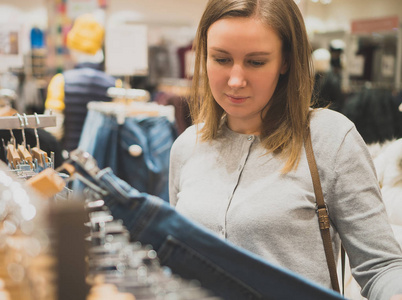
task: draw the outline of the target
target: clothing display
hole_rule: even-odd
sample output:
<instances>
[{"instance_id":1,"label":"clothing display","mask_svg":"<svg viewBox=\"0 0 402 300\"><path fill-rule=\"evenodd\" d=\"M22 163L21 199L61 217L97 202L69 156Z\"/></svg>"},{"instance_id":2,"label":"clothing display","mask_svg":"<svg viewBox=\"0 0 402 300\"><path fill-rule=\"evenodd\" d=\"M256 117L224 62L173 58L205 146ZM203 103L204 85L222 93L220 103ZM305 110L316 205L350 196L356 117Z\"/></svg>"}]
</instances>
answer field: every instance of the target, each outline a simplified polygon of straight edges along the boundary
<instances>
[{"instance_id":1,"label":"clothing display","mask_svg":"<svg viewBox=\"0 0 402 300\"><path fill-rule=\"evenodd\" d=\"M44 201L43 195L33 189L28 182L44 171L54 168L55 163L54 142L42 128L56 125L56 116L42 115L19 115L12 116L0 117L0 130L3 141L2 148L4 156L0 162L0 234L1 238L0 253L0 274L1 280L0 293L2 299L49 300L55 299L56 290L55 285L55 261L50 244L54 242L49 235L50 229L48 221L48 201ZM63 184L57 192L61 192L53 198L55 202L69 200L69 191ZM46 190L51 190L52 186L47 184L42 184ZM61 174L58 182L63 182ZM50 150L50 154L43 150L44 149ZM39 143L43 141L43 147Z\"/></svg>"},{"instance_id":2,"label":"clothing display","mask_svg":"<svg viewBox=\"0 0 402 300\"><path fill-rule=\"evenodd\" d=\"M327 72L316 73L315 78L315 82L313 95L316 99L315 107L325 107L329 105L330 108L336 111L341 112L343 107L344 101L344 96L342 92L341 85L341 75L331 70Z\"/></svg>"},{"instance_id":3,"label":"clothing display","mask_svg":"<svg viewBox=\"0 0 402 300\"><path fill-rule=\"evenodd\" d=\"M96 290L107 286L114 287L114 295L108 295L113 298L124 293L126 300L157 299L190 299L220 300L193 281L188 281L180 278L161 266L156 252L148 245L143 245L137 241L130 242L130 235L121 220L113 218L109 210L103 205L103 201L99 201L99 195L88 193L85 202L85 206L89 219L87 224L90 232L87 237L88 244L88 273L85 280L92 286L90 295L95 294ZM103 282L98 285L99 277L103 278Z\"/></svg>"},{"instance_id":4,"label":"clothing display","mask_svg":"<svg viewBox=\"0 0 402 300\"><path fill-rule=\"evenodd\" d=\"M266 260L287 268L325 286L331 287L319 229L316 218L314 193L306 157L303 151L297 170L280 176L283 163L275 154L266 154L258 136L239 134L224 127L216 140L208 143L196 142L195 128L191 127L176 140L171 151L170 201L180 213L201 224L235 245L257 254ZM319 110L313 114L311 122L311 136L325 200L328 207L335 254L339 251L340 237L351 262L353 274L362 287L362 295L369 295L371 299L386 299L401 290L400 282L393 280L401 272L393 270L393 266L402 267L401 250L395 239L388 223L374 168L365 144L352 123L340 114L329 110ZM380 261L384 261L383 267L378 269L375 281L371 278L373 265ZM371 235L362 239L358 238L360 229L370 227ZM219 185L210 184L219 181Z\"/></svg>"},{"instance_id":5,"label":"clothing display","mask_svg":"<svg viewBox=\"0 0 402 300\"><path fill-rule=\"evenodd\" d=\"M38 1L10 0L0 4L2 23L0 31L0 300L392 300L402 300L402 14L402 1L385 0L380 9L369 0L362 10L363 1L299 0L238 0Z\"/></svg>"},{"instance_id":6,"label":"clothing display","mask_svg":"<svg viewBox=\"0 0 402 300\"><path fill-rule=\"evenodd\" d=\"M120 220L114 219L97 194L87 194L85 204L67 199L62 199L56 194L47 193L55 176L62 181L58 176L67 175L55 171L34 175L27 180L21 177L22 170L16 173L9 169L4 163L0 161L0 191L3 207L0 214L1 238L5 242L0 248L0 258L3 262L0 267L1 280L0 295L5 300L17 299L32 300L37 299L44 300L67 299L75 298L79 299L98 300L100 296L111 297L104 299L138 300L155 299L220 300L209 291L203 288L195 281L185 280L174 274L166 267L161 266L155 251L148 245L143 245L138 242L130 242L130 235Z\"/></svg>"},{"instance_id":7,"label":"clothing display","mask_svg":"<svg viewBox=\"0 0 402 300\"><path fill-rule=\"evenodd\" d=\"M402 112L398 110L398 106L391 90L379 88L363 88L362 90L348 97L342 110L342 113L355 123L357 129L367 144L380 143L390 140L400 138L402 137Z\"/></svg>"},{"instance_id":8,"label":"clothing display","mask_svg":"<svg viewBox=\"0 0 402 300\"><path fill-rule=\"evenodd\" d=\"M90 109L84 125L83 132L78 147L88 153L95 158L100 168L110 167L118 177L126 181L131 185L141 191L154 195L168 201L168 182L170 149L177 135L174 125L168 118L161 116L149 117L145 116L123 117L123 122L120 123L119 116L112 113L111 109L107 112L101 112L94 109Z\"/></svg>"},{"instance_id":9,"label":"clothing display","mask_svg":"<svg viewBox=\"0 0 402 300\"><path fill-rule=\"evenodd\" d=\"M181 134L187 128L191 125L191 121L189 107L187 102L185 98L174 93L159 92L153 97L153 101L161 105L173 105L175 109L175 124L178 134Z\"/></svg>"},{"instance_id":10,"label":"clothing display","mask_svg":"<svg viewBox=\"0 0 402 300\"><path fill-rule=\"evenodd\" d=\"M17 171L32 171L38 173L46 166L58 166L62 164L61 150L60 146L53 136L46 132L44 128L50 126L55 126L56 122L55 116L47 115L25 115L21 116L17 112L17 116L4 116L0 117L0 137L2 140L0 147L1 150L0 159L7 164L13 169Z\"/></svg>"},{"instance_id":11,"label":"clothing display","mask_svg":"<svg viewBox=\"0 0 402 300\"><path fill-rule=\"evenodd\" d=\"M54 152L54 167L58 167L63 163L62 151L60 143L48 132L43 129L37 129L37 133L39 138L40 144L40 148L47 153L48 157L51 157L51 153ZM26 144L32 148L36 146L36 135L34 129L25 129ZM9 130L0 130L0 139L6 142L11 140L12 136ZM17 145L23 143L23 135L22 130L13 130L13 134L16 140ZM7 160L6 155L7 151L4 146L6 144L0 144L0 160L6 162Z\"/></svg>"},{"instance_id":12,"label":"clothing display","mask_svg":"<svg viewBox=\"0 0 402 300\"><path fill-rule=\"evenodd\" d=\"M300 299L343 299L340 295L331 290L324 288L287 270L263 260L251 252L237 247L221 238L208 229L193 222L179 213L167 203L159 198L145 193L141 193L114 175L110 167L99 171L92 160L79 149L71 153L70 162L78 173L82 174L89 183L88 187L94 186L99 200L100 196L115 219L121 219L130 234L131 240L139 241L143 244L150 244L157 253L161 264L170 267L173 272L184 278L197 279L203 286L224 299L291 299L296 297Z\"/></svg>"},{"instance_id":13,"label":"clothing display","mask_svg":"<svg viewBox=\"0 0 402 300\"><path fill-rule=\"evenodd\" d=\"M0 261L0 293L1 299L9 300L20 299L28 300L39 299L50 300L54 299L55 288L52 280L54 277L54 260L49 252L49 248L46 244L49 240L47 239L48 229L45 216L45 209L43 200L17 177L15 172L8 167L3 161L0 161L0 195L1 200L0 223L1 232Z\"/></svg>"}]
</instances>

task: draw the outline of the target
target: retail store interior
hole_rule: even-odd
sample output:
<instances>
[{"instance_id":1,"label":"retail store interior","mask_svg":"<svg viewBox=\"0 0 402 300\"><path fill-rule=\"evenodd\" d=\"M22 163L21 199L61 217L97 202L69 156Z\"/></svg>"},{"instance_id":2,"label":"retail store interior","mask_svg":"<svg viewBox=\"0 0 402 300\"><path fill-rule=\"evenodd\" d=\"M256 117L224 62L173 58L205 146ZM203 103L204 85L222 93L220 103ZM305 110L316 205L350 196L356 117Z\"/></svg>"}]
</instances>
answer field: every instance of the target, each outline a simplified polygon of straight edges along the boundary
<instances>
[{"instance_id":1,"label":"retail store interior","mask_svg":"<svg viewBox=\"0 0 402 300\"><path fill-rule=\"evenodd\" d=\"M175 140L192 124L187 101L190 96L195 60L193 46L198 24L208 0L0 0L0 169L0 300L191 299L222 299L209 286L192 274L176 274L174 269L164 264L154 246L133 240L124 222L111 214L103 199L114 193L97 183L107 167L118 177L140 192L155 196L169 203L169 152ZM352 121L368 147L375 166L392 229L398 242L402 244L402 0L294 0L302 13L310 42L316 78L317 95L321 97L315 105L335 110ZM67 44L67 37L76 19L90 13L105 30L96 62L104 69L93 79L80 78L67 84L77 63L77 58ZM356 300L364 299L348 265L344 275L346 298ZM85 99L71 97L69 109L67 99L67 89L89 91ZM82 63L86 59L82 55L78 60Z\"/></svg>"}]
</instances>

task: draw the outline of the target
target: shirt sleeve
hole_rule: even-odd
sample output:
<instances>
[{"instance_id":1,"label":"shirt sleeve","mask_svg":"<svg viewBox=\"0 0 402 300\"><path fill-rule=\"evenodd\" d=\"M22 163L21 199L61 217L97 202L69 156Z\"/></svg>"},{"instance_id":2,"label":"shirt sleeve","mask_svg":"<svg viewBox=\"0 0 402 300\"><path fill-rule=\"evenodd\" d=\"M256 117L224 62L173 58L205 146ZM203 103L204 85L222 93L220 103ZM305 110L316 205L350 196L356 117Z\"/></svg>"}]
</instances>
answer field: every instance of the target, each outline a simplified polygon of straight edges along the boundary
<instances>
[{"instance_id":1,"label":"shirt sleeve","mask_svg":"<svg viewBox=\"0 0 402 300\"><path fill-rule=\"evenodd\" d=\"M64 100L64 87L65 83L63 74L59 73L54 76L49 83L47 91L47 97L45 103L45 109L48 110L63 111L65 107Z\"/></svg>"},{"instance_id":2,"label":"shirt sleeve","mask_svg":"<svg viewBox=\"0 0 402 300\"><path fill-rule=\"evenodd\" d=\"M402 254L401 249L393 234L384 205L373 162L366 145L354 126L347 133L337 152L334 167L336 176L331 194L333 195L329 203L330 214L340 236L344 247L349 257L353 276L362 288L362 295L371 299L389 299L393 294L402 293Z\"/></svg>"}]
</instances>

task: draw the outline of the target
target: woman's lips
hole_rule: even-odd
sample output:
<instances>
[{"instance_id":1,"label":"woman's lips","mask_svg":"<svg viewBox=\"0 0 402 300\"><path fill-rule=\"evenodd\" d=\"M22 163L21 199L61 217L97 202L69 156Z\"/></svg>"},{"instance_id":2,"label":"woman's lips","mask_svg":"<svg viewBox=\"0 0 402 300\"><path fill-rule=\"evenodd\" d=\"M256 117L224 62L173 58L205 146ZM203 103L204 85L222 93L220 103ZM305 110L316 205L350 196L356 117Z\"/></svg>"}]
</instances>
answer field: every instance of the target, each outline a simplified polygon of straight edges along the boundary
<instances>
[{"instance_id":1,"label":"woman's lips","mask_svg":"<svg viewBox=\"0 0 402 300\"><path fill-rule=\"evenodd\" d=\"M245 102L248 98L249 97L243 96L237 96L233 95L225 94L232 103L236 103L237 104Z\"/></svg>"}]
</instances>

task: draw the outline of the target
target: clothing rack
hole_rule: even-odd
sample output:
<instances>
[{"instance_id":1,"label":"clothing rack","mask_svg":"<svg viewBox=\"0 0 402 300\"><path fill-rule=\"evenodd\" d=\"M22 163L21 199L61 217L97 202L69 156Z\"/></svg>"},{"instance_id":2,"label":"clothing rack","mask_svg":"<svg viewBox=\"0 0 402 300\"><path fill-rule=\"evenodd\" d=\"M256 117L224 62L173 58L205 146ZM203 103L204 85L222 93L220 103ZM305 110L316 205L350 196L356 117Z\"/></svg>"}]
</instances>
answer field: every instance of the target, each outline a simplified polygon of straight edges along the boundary
<instances>
[{"instance_id":1,"label":"clothing rack","mask_svg":"<svg viewBox=\"0 0 402 300\"><path fill-rule=\"evenodd\" d=\"M50 115L27 115L23 114L25 115L0 117L0 129L18 129L37 128L52 127L56 126L56 116Z\"/></svg>"},{"instance_id":2,"label":"clothing rack","mask_svg":"<svg viewBox=\"0 0 402 300\"><path fill-rule=\"evenodd\" d=\"M395 89L392 83L393 82L380 82L362 81L354 81L356 82L351 82L350 87L350 91L353 92L359 92L364 89L372 90L377 89L384 89L393 91Z\"/></svg>"},{"instance_id":3,"label":"clothing rack","mask_svg":"<svg viewBox=\"0 0 402 300\"><path fill-rule=\"evenodd\" d=\"M129 89L113 87L109 87L107 91L108 96L115 99L140 101L142 102L146 102L150 100L150 94L148 91L141 89Z\"/></svg>"},{"instance_id":4,"label":"clothing rack","mask_svg":"<svg viewBox=\"0 0 402 300\"><path fill-rule=\"evenodd\" d=\"M88 110L91 110L100 112L103 114L115 116L117 118L118 124L123 124L126 117L145 116L152 117L163 116L167 117L168 120L173 123L175 119L175 113L174 106L170 105L160 105L155 103L149 102L134 102L126 104L121 102L106 102L90 101L87 106Z\"/></svg>"},{"instance_id":5,"label":"clothing rack","mask_svg":"<svg viewBox=\"0 0 402 300\"><path fill-rule=\"evenodd\" d=\"M15 116L6 116L0 117L0 129L5 130L10 130L11 134L11 139L8 145L5 144L4 140L2 141L5 154L6 161L10 167L10 171L16 174L17 177L25 179L31 178L43 169L54 167L54 153L52 152L49 158L47 153L40 149L39 141L39 137L37 132L37 128L56 126L56 116L50 115L40 115L36 114L27 116L26 114L21 115L17 113ZM26 144L25 133L24 129L34 129L36 137L36 147L31 148ZM12 130L22 130L22 136L23 140L21 145L17 145Z\"/></svg>"},{"instance_id":6,"label":"clothing rack","mask_svg":"<svg viewBox=\"0 0 402 300\"><path fill-rule=\"evenodd\" d=\"M162 78L160 81L157 89L162 92L171 93L184 98L188 97L190 94L190 90L192 83L193 82L189 79L179 78Z\"/></svg>"},{"instance_id":7,"label":"clothing rack","mask_svg":"<svg viewBox=\"0 0 402 300\"><path fill-rule=\"evenodd\" d=\"M70 157L58 170L65 170L71 177L82 181L89 189L82 195L85 201L51 202L52 208L49 216L54 228L52 245L56 246L53 253L57 262L53 270L57 275L57 299L95 299L96 291L108 292L108 298L129 300L140 299L195 299L216 300L220 299L194 281L182 278L172 273L170 269L161 265L156 251L149 245L144 245L137 241L131 241L129 232L120 219L115 219L102 198L109 194L108 188L99 186L97 177L101 171L95 159L84 151L78 148L70 153ZM58 177L57 170L52 172L41 172L38 176L36 181L28 181L28 185L40 194L45 194L50 190L55 190L51 186L59 186L58 180L65 180Z\"/></svg>"}]
</instances>

